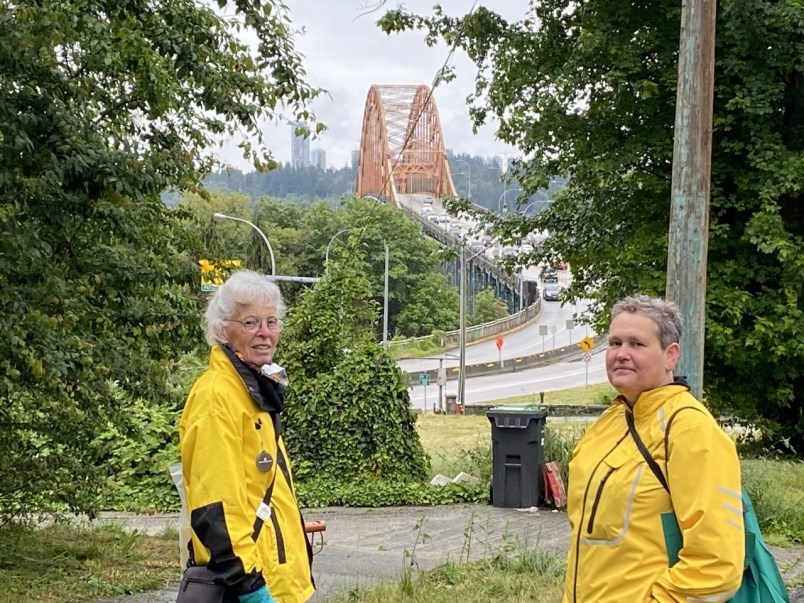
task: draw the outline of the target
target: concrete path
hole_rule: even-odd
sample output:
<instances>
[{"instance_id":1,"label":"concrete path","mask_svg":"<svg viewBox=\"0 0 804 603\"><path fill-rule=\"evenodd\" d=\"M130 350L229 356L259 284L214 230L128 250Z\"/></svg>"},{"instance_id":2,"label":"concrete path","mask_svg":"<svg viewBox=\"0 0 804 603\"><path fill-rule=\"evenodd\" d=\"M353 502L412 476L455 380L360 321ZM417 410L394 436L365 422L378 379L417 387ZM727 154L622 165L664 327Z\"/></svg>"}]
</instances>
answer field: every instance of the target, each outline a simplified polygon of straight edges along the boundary
<instances>
[{"instance_id":1,"label":"concrete path","mask_svg":"<svg viewBox=\"0 0 804 603\"><path fill-rule=\"evenodd\" d=\"M399 579L412 563L414 570L430 569L448 562L491 557L502 552L514 553L521 550L543 547L564 552L570 534L566 514L544 509L516 510L469 504L425 507L353 508L329 508L305 511L306 520L325 520L324 547L315 555L313 567L317 591L311 602L320 603L359 586L369 586ZM168 527L177 527L177 515L134 516L123 514L102 514L99 523L112 523L151 534L158 534ZM161 591L106 599L102 603L175 603L178 584L173 584Z\"/></svg>"},{"instance_id":2,"label":"concrete path","mask_svg":"<svg viewBox=\"0 0 804 603\"><path fill-rule=\"evenodd\" d=\"M397 581L410 566L415 570L427 570L451 561L459 562L526 550L545 549L565 553L570 532L566 514L544 509L504 509L483 505L467 505L425 507L353 508L329 508L305 511L306 520L324 520L327 524L323 546L314 559L313 569L318 589L311 603L322 603L356 587L367 587L389 581ZM150 534L160 533L167 527L177 528L178 515L133 516L128 514L102 514L99 523L113 523ZM804 546L786 549L771 547L784 576L801 584L804 577ZM175 603L178 584L173 584L160 591L107 599L99 603ZM791 603L804 603L804 586L791 592Z\"/></svg>"}]
</instances>

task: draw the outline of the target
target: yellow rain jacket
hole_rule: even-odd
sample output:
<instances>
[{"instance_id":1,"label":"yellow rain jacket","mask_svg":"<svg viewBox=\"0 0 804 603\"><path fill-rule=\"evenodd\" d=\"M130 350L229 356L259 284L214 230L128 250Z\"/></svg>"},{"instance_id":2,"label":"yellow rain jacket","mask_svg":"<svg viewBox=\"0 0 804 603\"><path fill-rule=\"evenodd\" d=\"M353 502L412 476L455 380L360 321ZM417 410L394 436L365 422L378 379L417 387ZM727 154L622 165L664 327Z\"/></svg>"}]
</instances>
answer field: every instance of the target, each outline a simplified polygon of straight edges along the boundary
<instances>
[{"instance_id":1,"label":"yellow rain jacket","mask_svg":"<svg viewBox=\"0 0 804 603\"><path fill-rule=\"evenodd\" d=\"M228 350L215 346L211 351L209 368L194 384L183 411L179 431L186 497L192 530L192 554L197 565L207 565L216 575L216 580L230 587L233 594L249 592L264 579L278 603L301 603L308 600L314 592L311 571L311 556L303 526L303 520L294 494L289 461L281 438L277 439L272 414L277 418L284 402L280 394ZM270 517L266 516L255 543L252 536L257 518L257 510L273 479ZM271 458L266 464L264 453ZM263 461L258 468L258 456Z\"/></svg>"},{"instance_id":2,"label":"yellow rain jacket","mask_svg":"<svg viewBox=\"0 0 804 603\"><path fill-rule=\"evenodd\" d=\"M744 559L744 532L742 515L740 465L734 444L717 424L709 412L680 384L670 384L644 393L634 402L635 429L667 479L673 500L647 465L628 430L625 413L631 411L620 396L587 431L574 450L569 467L568 512L572 530L563 603L726 602L740 586ZM661 514L674 510L684 539L677 564L669 567ZM664 435L668 419L681 407L696 407L679 412L673 420L668 444L669 463L665 457Z\"/></svg>"}]
</instances>

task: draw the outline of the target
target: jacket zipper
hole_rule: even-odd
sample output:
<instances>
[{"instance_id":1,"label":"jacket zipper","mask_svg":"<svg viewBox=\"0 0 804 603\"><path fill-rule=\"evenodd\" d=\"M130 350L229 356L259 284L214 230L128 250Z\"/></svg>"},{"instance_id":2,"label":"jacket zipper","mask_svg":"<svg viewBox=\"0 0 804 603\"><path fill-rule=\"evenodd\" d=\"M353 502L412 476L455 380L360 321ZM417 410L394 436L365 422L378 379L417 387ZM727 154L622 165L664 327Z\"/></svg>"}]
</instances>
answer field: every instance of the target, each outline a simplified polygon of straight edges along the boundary
<instances>
[{"instance_id":1,"label":"jacket zipper","mask_svg":"<svg viewBox=\"0 0 804 603\"><path fill-rule=\"evenodd\" d=\"M575 563L573 579L573 592L572 601L577 603L578 578L580 559L580 551L581 529L579 529L576 538L574 556L575 554ZM596 469L601 464L608 454L611 454L630 433L626 430L624 434L598 462ZM583 498L581 522L582 522L584 511L589 490L590 482L587 482Z\"/></svg>"},{"instance_id":2,"label":"jacket zipper","mask_svg":"<svg viewBox=\"0 0 804 603\"><path fill-rule=\"evenodd\" d=\"M590 514L589 521L587 527L587 534L592 534L597 509L601 499L603 490L609 477L610 477L615 470L614 468L610 468L603 477L598 487L593 504Z\"/></svg>"}]
</instances>

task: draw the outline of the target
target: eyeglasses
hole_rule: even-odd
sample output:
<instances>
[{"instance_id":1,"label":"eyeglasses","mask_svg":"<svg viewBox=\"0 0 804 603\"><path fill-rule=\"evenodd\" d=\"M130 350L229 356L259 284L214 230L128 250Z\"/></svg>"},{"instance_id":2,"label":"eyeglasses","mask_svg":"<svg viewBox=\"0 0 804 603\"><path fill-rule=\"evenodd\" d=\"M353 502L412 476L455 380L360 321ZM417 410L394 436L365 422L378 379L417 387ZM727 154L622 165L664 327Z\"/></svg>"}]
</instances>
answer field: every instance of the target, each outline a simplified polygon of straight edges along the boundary
<instances>
[{"instance_id":1,"label":"eyeglasses","mask_svg":"<svg viewBox=\"0 0 804 603\"><path fill-rule=\"evenodd\" d=\"M283 322L281 319L274 317L265 319L249 318L245 320L226 319L227 322L236 322L241 324L246 332L253 334L259 331L262 327L263 323L267 326L270 331L275 333L281 330L283 326Z\"/></svg>"}]
</instances>

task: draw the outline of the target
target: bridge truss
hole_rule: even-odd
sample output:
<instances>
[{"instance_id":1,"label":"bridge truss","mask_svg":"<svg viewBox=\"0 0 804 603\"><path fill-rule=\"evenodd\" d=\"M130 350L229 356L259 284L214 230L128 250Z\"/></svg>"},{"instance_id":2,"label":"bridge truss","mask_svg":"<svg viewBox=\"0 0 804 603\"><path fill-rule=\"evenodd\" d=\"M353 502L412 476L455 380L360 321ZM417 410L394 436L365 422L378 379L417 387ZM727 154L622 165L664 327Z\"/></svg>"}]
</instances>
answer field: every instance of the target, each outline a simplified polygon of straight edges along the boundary
<instances>
[{"instance_id":1,"label":"bridge truss","mask_svg":"<svg viewBox=\"0 0 804 603\"><path fill-rule=\"evenodd\" d=\"M428 87L424 85L373 85L369 90L364 111L356 193L359 197L370 196L380 196L393 205L398 205L397 194L429 193L439 197L456 196L456 191L449 168L437 107Z\"/></svg>"}]
</instances>

